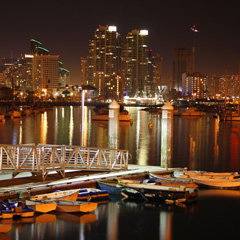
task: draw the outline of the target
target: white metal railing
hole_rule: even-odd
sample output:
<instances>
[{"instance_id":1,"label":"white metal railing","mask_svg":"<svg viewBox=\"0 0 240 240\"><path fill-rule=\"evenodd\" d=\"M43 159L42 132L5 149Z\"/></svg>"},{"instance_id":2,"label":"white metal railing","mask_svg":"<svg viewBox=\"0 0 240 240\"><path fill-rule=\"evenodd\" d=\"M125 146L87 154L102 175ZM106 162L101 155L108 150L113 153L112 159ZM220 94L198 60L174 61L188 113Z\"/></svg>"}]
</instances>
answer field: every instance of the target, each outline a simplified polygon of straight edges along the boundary
<instances>
[{"instance_id":1,"label":"white metal railing","mask_svg":"<svg viewBox=\"0 0 240 240\"><path fill-rule=\"evenodd\" d=\"M14 145L0 144L0 172L11 172L16 175L21 172L30 172L33 174L41 174L43 179L46 179L48 172L52 171L56 171L64 177L65 175L65 170L123 170L128 168L129 153L127 150L111 149L98 148L74 146L58 145L50 145L40 144L36 146L32 144L18 145Z\"/></svg>"}]
</instances>

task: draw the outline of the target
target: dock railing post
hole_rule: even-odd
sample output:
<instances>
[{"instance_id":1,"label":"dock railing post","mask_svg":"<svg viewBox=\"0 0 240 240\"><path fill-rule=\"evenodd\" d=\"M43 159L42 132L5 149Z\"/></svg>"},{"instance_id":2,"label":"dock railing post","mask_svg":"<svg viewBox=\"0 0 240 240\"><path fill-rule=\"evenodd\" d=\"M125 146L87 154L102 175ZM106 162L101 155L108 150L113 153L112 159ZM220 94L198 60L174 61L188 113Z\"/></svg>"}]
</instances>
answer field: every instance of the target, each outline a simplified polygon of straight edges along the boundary
<instances>
[{"instance_id":1,"label":"dock railing post","mask_svg":"<svg viewBox=\"0 0 240 240\"><path fill-rule=\"evenodd\" d=\"M170 102L168 102L162 107L162 111L161 130L161 166L162 168L166 168L171 167L172 156L173 142L173 109L174 109Z\"/></svg>"}]
</instances>

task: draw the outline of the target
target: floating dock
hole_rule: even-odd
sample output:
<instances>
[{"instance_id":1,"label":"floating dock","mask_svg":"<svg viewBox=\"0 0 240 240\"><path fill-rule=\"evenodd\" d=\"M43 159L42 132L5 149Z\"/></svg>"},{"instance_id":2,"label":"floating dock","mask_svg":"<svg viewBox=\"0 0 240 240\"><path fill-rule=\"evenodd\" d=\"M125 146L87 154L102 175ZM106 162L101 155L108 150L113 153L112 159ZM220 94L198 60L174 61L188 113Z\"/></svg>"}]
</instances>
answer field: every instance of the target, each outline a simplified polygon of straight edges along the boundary
<instances>
[{"instance_id":1,"label":"floating dock","mask_svg":"<svg viewBox=\"0 0 240 240\"><path fill-rule=\"evenodd\" d=\"M132 177L138 175L139 177L143 177L147 174L153 172L166 172L178 170L182 170L184 168L170 168L168 169L157 166L145 166L129 164L127 170L100 172L71 171L67 172L65 178L63 179L57 174L49 173L48 177L48 181L42 181L41 177L31 176L31 174L27 172L19 174L18 176L13 179L10 173L6 174L0 174L0 200L4 200L10 198L18 198L19 194L24 192L28 192L33 195L41 194L58 190L63 190L81 188L95 188L98 180L109 178L128 177Z\"/></svg>"}]
</instances>

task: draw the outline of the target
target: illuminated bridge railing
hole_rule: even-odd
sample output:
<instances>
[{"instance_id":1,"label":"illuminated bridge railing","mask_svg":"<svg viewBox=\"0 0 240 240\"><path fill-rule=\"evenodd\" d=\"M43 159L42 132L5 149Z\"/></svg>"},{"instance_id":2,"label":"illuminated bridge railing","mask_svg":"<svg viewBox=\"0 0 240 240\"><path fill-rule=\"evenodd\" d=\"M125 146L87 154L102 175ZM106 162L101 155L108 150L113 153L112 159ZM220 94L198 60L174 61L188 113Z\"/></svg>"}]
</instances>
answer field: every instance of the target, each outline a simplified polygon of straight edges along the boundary
<instances>
[{"instance_id":1,"label":"illuminated bridge railing","mask_svg":"<svg viewBox=\"0 0 240 240\"><path fill-rule=\"evenodd\" d=\"M41 173L43 179L46 179L48 173L52 171L56 171L64 177L66 170L80 170L97 171L101 170L105 171L120 170L124 170L128 169L129 152L126 150L83 147L76 146L56 145L45 145L41 144L37 145L10 145L0 144L0 172L12 172L14 176L21 172L30 172L34 175L35 174L40 175Z\"/></svg>"}]
</instances>

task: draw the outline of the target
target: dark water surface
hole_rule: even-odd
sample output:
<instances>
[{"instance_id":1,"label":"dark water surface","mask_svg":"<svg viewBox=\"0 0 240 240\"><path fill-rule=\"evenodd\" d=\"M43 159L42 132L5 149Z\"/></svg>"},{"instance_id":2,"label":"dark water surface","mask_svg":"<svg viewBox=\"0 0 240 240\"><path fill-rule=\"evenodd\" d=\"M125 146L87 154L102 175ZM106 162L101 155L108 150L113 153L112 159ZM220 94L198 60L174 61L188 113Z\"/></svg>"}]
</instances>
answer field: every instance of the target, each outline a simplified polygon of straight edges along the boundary
<instances>
[{"instance_id":1,"label":"dark water surface","mask_svg":"<svg viewBox=\"0 0 240 240\"><path fill-rule=\"evenodd\" d=\"M240 171L240 122L219 122L211 113L207 113L205 117L188 117L174 116L173 124L172 149L172 167L187 167L191 170L222 171ZM0 122L0 144L24 144L28 143L57 144L74 145L78 146L82 145L81 118L81 107L75 106L73 107L56 107L52 110L41 114L24 117L20 119L8 119L4 122ZM133 120L132 124L128 122L120 122L119 139L119 149L129 150L132 157L129 163L144 165L155 165L160 166L161 162L161 115L157 113L151 113L144 111L136 107L129 107L129 111ZM86 118L84 122L86 130L83 135L83 145L93 147L104 148L108 147L108 122L95 121L91 122L91 115L94 109L85 107ZM149 123L152 123L152 128L147 127Z\"/></svg>"},{"instance_id":2,"label":"dark water surface","mask_svg":"<svg viewBox=\"0 0 240 240\"><path fill-rule=\"evenodd\" d=\"M54 239L85 240L91 239L95 240L162 239L170 240L175 239L240 239L239 217L240 213L240 190L200 190L198 202L189 206L140 204L113 199L110 203L100 204L96 210L90 214L58 214L52 213L40 215L27 219L1 220L0 224L12 223L12 229L6 234L0 234L0 239L25 240L31 239L42 240ZM220 122L209 113L205 117L195 118L174 117L172 142L173 146L173 153L172 167L187 167L192 170L221 171L240 171L240 122ZM0 144L22 144L29 143L81 145L81 107L55 107L52 111L19 119L8 119L4 122L0 122ZM133 155L129 163L144 165L160 165L161 159L161 115L148 113L137 108L128 108L134 123L120 123L119 148L128 150ZM108 148L108 124L103 122L90 122L92 112L91 108L86 108L87 119L85 119L86 131L83 137L83 145L104 148ZM150 122L153 126L150 130L148 126Z\"/></svg>"}]
</instances>

